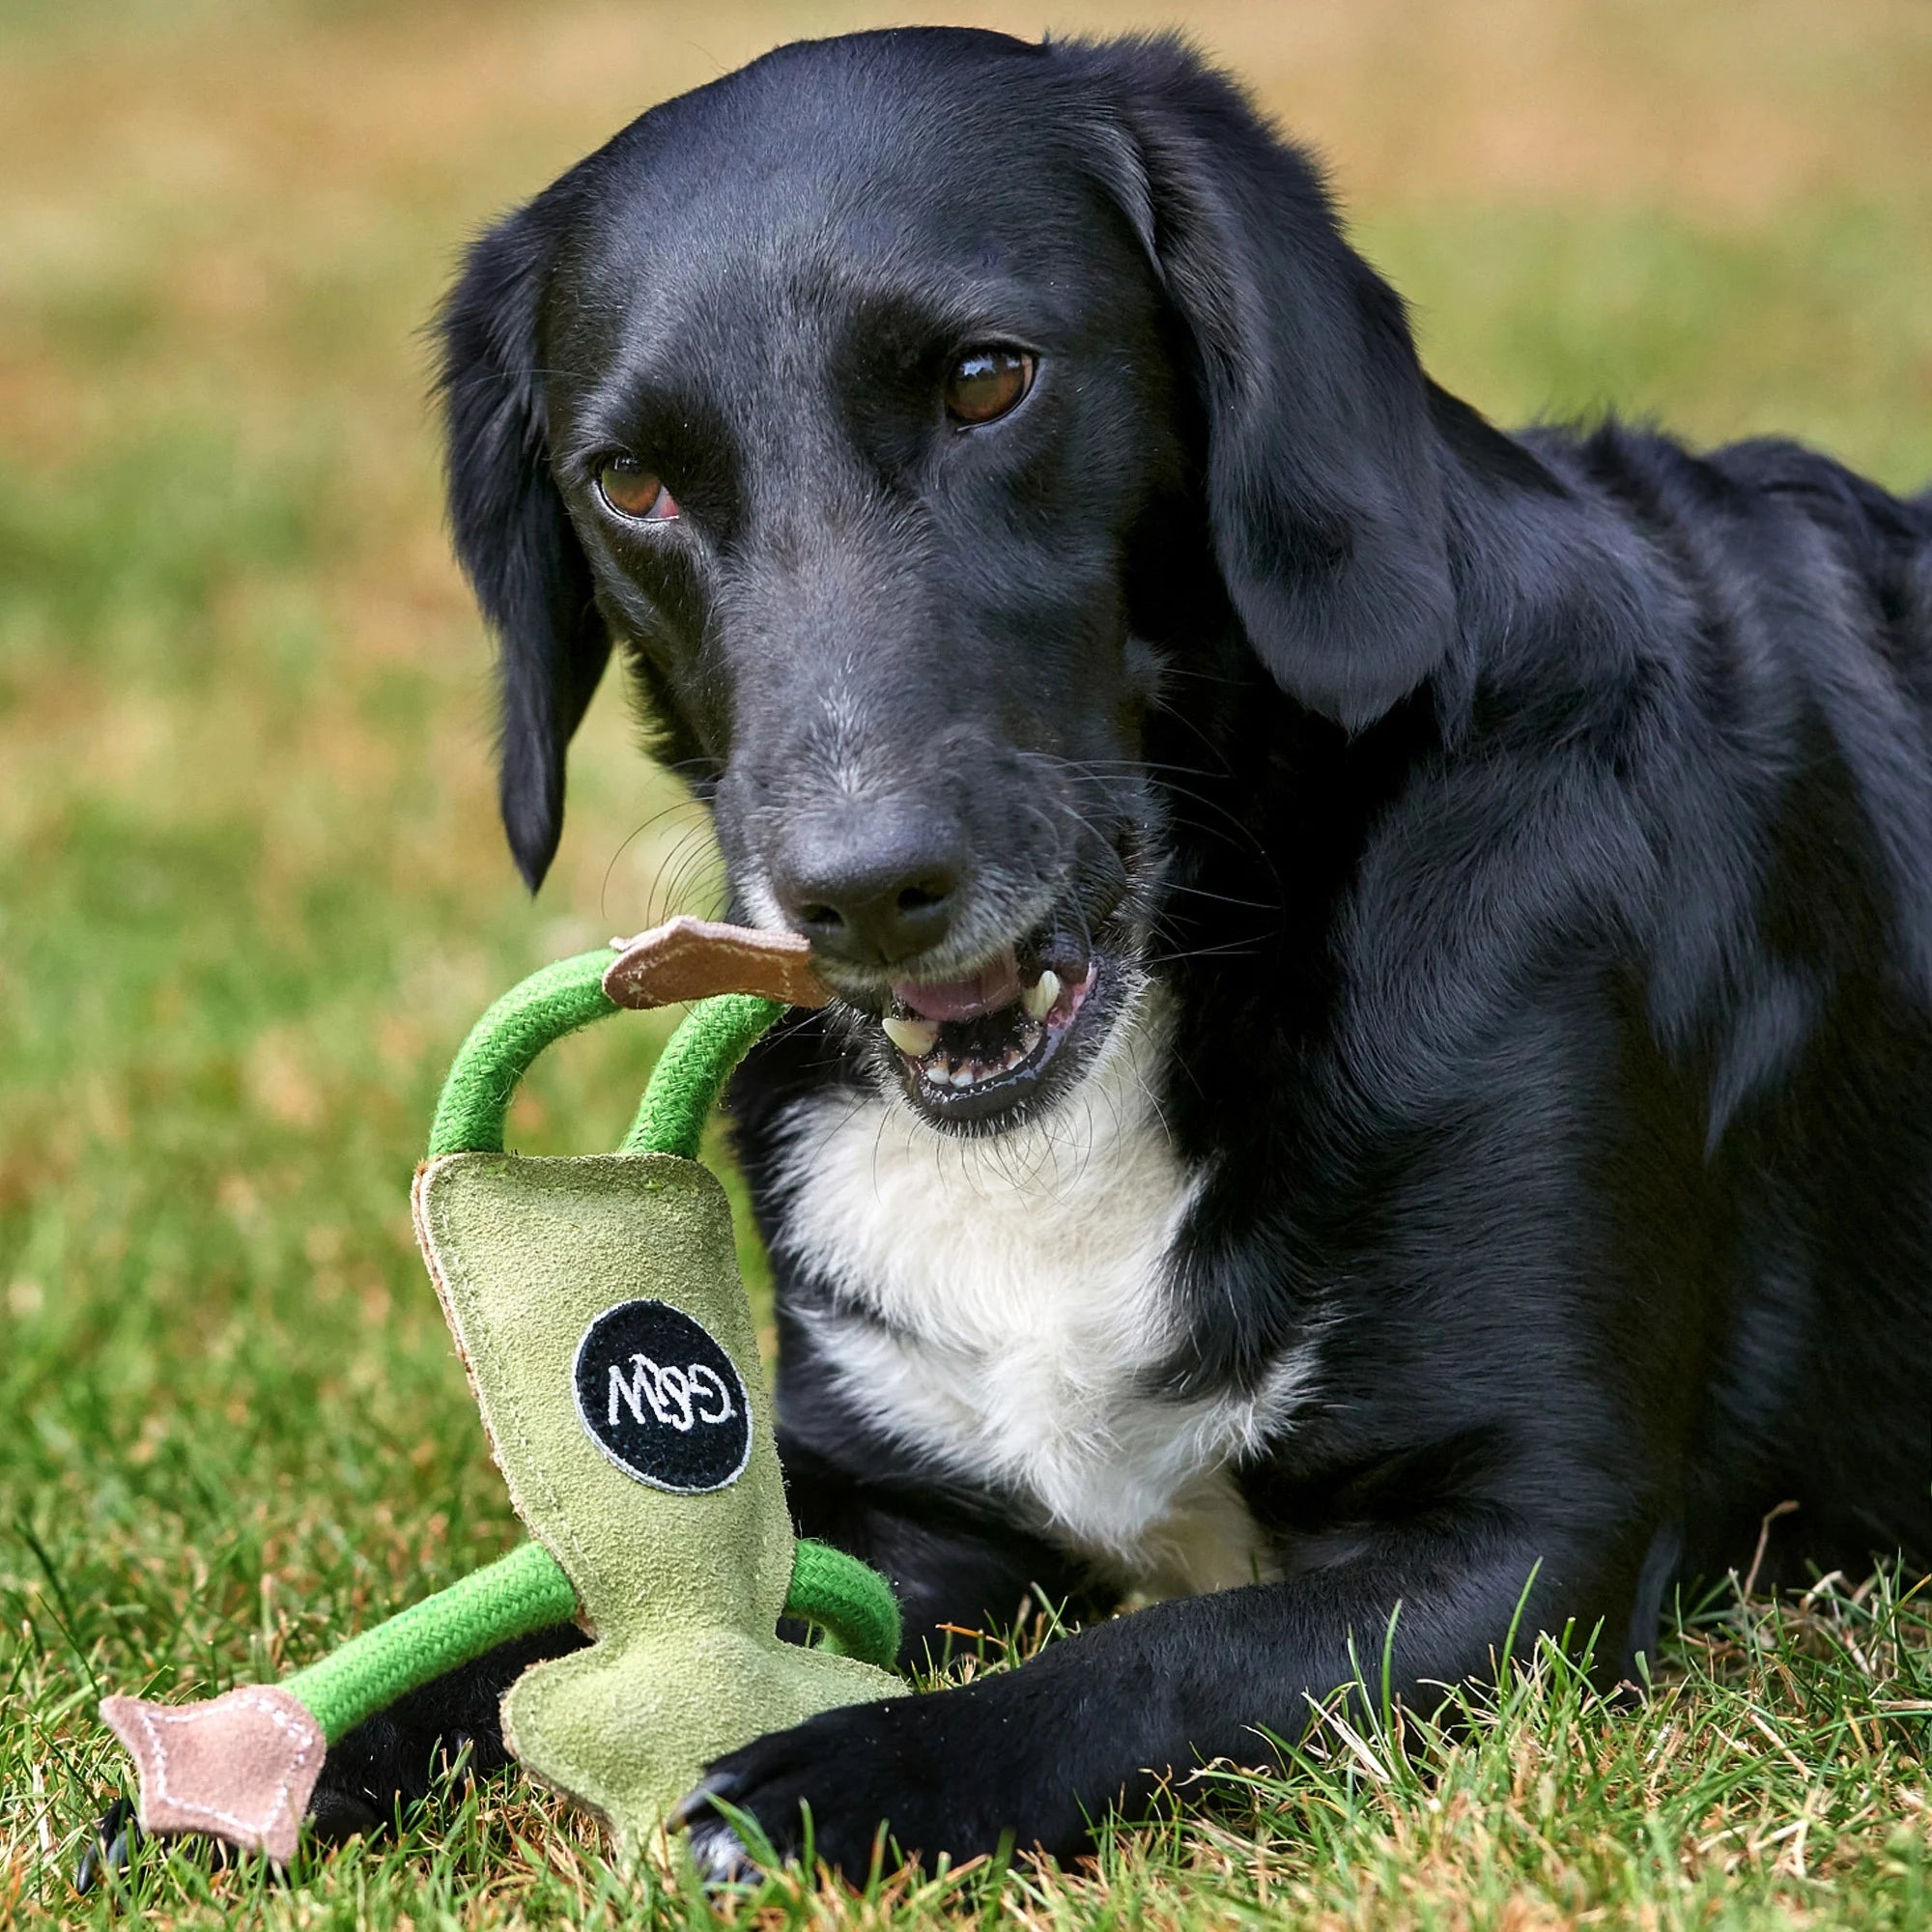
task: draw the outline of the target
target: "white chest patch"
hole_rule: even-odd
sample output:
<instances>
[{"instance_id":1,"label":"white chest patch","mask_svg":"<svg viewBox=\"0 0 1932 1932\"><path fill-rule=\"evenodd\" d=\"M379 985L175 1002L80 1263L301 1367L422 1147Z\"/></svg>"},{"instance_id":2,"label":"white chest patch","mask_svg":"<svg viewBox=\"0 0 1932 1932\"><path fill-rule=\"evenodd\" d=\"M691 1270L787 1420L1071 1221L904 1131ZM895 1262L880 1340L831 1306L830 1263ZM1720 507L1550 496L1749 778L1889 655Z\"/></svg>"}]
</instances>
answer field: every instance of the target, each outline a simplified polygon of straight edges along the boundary
<instances>
[{"instance_id":1,"label":"white chest patch","mask_svg":"<svg viewBox=\"0 0 1932 1932\"><path fill-rule=\"evenodd\" d=\"M1256 1395L1174 1400L1149 1392L1146 1378L1177 1338L1163 1261L1202 1181L1175 1156L1149 1091L1168 1029L1146 1005L1121 1022L1091 1075L1041 1122L985 1141L940 1135L895 1100L830 1097L801 1115L784 1173L787 1247L837 1292L842 1306L813 1319L848 1399L885 1432L945 1471L1013 1490L1031 1502L1037 1525L1072 1544L1146 1597L1175 1595L1259 1580L1273 1567L1225 1468L1230 1457L1284 1427L1313 1378L1313 1345L1292 1351Z\"/></svg>"}]
</instances>

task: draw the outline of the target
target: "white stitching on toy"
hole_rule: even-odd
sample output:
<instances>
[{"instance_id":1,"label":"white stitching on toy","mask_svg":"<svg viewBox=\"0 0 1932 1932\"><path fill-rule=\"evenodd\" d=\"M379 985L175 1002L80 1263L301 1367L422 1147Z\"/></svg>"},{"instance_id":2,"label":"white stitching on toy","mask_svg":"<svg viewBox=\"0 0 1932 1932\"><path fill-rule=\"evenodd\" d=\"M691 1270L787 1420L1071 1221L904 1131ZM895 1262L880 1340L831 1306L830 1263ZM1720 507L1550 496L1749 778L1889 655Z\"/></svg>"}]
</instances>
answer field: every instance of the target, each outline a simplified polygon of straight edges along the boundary
<instances>
[{"instance_id":1,"label":"white stitching on toy","mask_svg":"<svg viewBox=\"0 0 1932 1932\"><path fill-rule=\"evenodd\" d=\"M267 1716L284 1734L295 1734L303 1740L289 1773L277 1786L273 1804L258 1822L172 1792L168 1784L168 1750L154 1710L140 1699L133 1702L156 1764L156 1799L197 1816L208 1818L259 1839L265 1836L279 1813L291 1811L290 1789L291 1777L304 1770L312 1754L314 1733L296 1723L278 1704L245 1689L227 1694L231 1700L243 1708ZM161 1712L160 1717L177 1725L195 1721L191 1713Z\"/></svg>"},{"instance_id":2,"label":"white stitching on toy","mask_svg":"<svg viewBox=\"0 0 1932 1932\"><path fill-rule=\"evenodd\" d=\"M708 1424L721 1424L732 1418L736 1411L727 1387L723 1378L706 1364L695 1362L689 1372L689 1378L694 1394L699 1390L700 1380L709 1382L716 1391L722 1406L716 1413L700 1407L696 1411L697 1419Z\"/></svg>"},{"instance_id":3,"label":"white stitching on toy","mask_svg":"<svg viewBox=\"0 0 1932 1932\"><path fill-rule=\"evenodd\" d=\"M646 1404L660 1423L687 1435L697 1420L714 1427L728 1421L737 1413L724 1379L706 1364L695 1361L688 1368L659 1364L639 1350L630 1356L635 1371L628 1382L616 1363L609 1366L608 1426L614 1430L619 1424L619 1403L629 1407L634 1421L641 1426ZM721 1405L716 1410L696 1406L708 1385Z\"/></svg>"},{"instance_id":4,"label":"white stitching on toy","mask_svg":"<svg viewBox=\"0 0 1932 1932\"><path fill-rule=\"evenodd\" d=\"M690 1381L685 1372L674 1364L653 1365L657 1369L655 1407L660 1419L680 1433L688 1434L694 1425ZM635 1362L649 1359L641 1356L633 1356Z\"/></svg>"},{"instance_id":5,"label":"white stitching on toy","mask_svg":"<svg viewBox=\"0 0 1932 1932\"><path fill-rule=\"evenodd\" d=\"M646 1405L660 1424L688 1435L695 1422L693 1397L697 1376L711 1374L697 1363L688 1372L674 1365L661 1365L639 1350L630 1356L635 1371L628 1382L616 1363L609 1366L608 1425L614 1430L619 1424L619 1403L629 1407L635 1423L642 1426ZM706 1421L722 1421L731 1413L728 1404L724 1417L704 1416Z\"/></svg>"}]
</instances>

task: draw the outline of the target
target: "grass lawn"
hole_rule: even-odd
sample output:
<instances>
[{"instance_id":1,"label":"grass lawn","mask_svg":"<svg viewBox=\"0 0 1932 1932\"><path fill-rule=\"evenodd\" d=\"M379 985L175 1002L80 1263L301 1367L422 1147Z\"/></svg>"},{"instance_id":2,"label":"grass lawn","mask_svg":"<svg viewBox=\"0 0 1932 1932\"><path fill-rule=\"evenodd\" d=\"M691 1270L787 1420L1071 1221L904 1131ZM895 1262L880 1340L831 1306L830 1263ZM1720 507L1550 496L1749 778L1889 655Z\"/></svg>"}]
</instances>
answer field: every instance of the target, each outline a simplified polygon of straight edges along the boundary
<instances>
[{"instance_id":1,"label":"grass lawn","mask_svg":"<svg viewBox=\"0 0 1932 1932\"><path fill-rule=\"evenodd\" d=\"M1323 1726L1290 1777L1226 1776L1187 1824L1115 1836L1094 1868L978 1870L877 1886L858 1904L803 1877L718 1905L607 1867L588 1830L515 1780L449 1797L401 1837L267 1874L150 1855L118 1897L75 1898L66 1874L121 1764L91 1713L103 1688L188 1694L288 1668L508 1547L515 1530L408 1229L407 1186L447 1055L487 1000L539 963L707 899L715 869L696 818L639 758L616 690L600 697L573 763L571 822L554 877L533 904L518 891L493 817L486 646L443 541L419 329L463 236L651 101L788 37L928 11L828 4L387 4L364 0L0 0L0 1922L411 1926L617 1921L908 1924L952 1915L1070 1926L1923 1926L1932 1922L1932 1609L1907 1579L1834 1578L1779 1603L1722 1587L1685 1617L1645 1701L1605 1708L1557 1657L1474 1705L1469 1732ZM1435 373L1503 421L1621 405L1709 439L1777 428L1828 444L1897 488L1932 479L1932 21L1925 0L1248 0L1161 7L960 4L949 12L1023 31L1182 19L1331 156L1362 242L1409 296ZM550 1057L517 1106L513 1138L528 1151L613 1145L664 1029L623 1020Z\"/></svg>"}]
</instances>

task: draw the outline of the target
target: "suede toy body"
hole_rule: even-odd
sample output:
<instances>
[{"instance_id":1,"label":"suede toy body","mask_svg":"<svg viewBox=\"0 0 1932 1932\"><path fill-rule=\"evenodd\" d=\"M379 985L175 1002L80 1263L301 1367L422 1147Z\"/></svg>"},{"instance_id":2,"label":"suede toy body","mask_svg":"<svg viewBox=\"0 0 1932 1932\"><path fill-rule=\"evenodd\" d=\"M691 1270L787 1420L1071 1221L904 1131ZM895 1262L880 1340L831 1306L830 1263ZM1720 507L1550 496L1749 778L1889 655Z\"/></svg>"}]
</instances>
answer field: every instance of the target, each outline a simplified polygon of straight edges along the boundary
<instances>
[{"instance_id":1,"label":"suede toy body","mask_svg":"<svg viewBox=\"0 0 1932 1932\"><path fill-rule=\"evenodd\" d=\"M574 1366L581 1340L606 1310L644 1302L690 1315L737 1365L757 1363L751 1312L735 1267L729 1208L717 1179L696 1163L656 1153L554 1160L465 1152L427 1164L415 1183L416 1224L519 1516L571 1577L592 1647L526 1670L503 1699L504 1741L528 1770L595 1807L626 1838L653 1830L708 1762L753 1738L840 1704L875 1698L904 1687L869 1662L781 1642L775 1632L793 1577L793 1544L763 1380L755 1373L719 1394L718 1378L661 1422L644 1395L631 1407L623 1372L688 1375L694 1364L639 1355L600 1365L591 1420L659 1436L658 1486L615 1463L579 1412ZM707 1434L736 1438L750 1435L740 1472L714 1486L679 1491L679 1467L701 1457ZM640 1202L648 1202L649 1241L638 1241Z\"/></svg>"},{"instance_id":2,"label":"suede toy body","mask_svg":"<svg viewBox=\"0 0 1932 1932\"><path fill-rule=\"evenodd\" d=\"M881 1579L847 1556L793 1538L773 1441L771 1408L722 1187L695 1158L701 1126L730 1068L784 1006L822 1001L799 943L681 919L611 954L582 955L534 975L481 1020L453 1066L412 1198L417 1235L517 1510L536 1540L284 1681L181 1707L113 1696L100 1709L136 1760L144 1830L205 1832L287 1861L327 1744L411 1689L500 1643L574 1616L595 1639L588 1649L531 1667L503 1698L505 1741L531 1772L597 1811L628 1854L645 1841L714 1757L825 1710L904 1690L887 1668L897 1648L897 1613ZM643 1006L729 986L694 1009L663 1055L623 1152L535 1160L502 1152L503 1113L518 1078L548 1042L624 1005ZM828 1640L815 1650L781 1642L775 1627L784 1613L816 1624Z\"/></svg>"}]
</instances>

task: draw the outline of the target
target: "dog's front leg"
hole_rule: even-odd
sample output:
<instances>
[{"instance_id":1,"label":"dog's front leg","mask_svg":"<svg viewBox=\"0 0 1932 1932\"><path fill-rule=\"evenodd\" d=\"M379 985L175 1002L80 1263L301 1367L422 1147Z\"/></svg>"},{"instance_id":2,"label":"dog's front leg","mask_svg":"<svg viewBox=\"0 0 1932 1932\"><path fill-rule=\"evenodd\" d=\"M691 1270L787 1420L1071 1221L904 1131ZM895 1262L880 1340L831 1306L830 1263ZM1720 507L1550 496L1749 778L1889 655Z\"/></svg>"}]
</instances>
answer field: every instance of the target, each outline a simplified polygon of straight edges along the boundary
<instances>
[{"instance_id":1,"label":"dog's front leg","mask_svg":"<svg viewBox=\"0 0 1932 1932\"><path fill-rule=\"evenodd\" d=\"M1440 1685L1491 1670L1522 1605L1524 1632L1603 1613L1588 1586L1558 1582L1532 1537L1479 1517L1467 1521L1387 1531L1351 1560L1287 1581L1165 1604L1085 1631L1016 1670L948 1690L834 1711L721 1758L684 1809L701 1867L722 1878L751 1869L745 1847L712 1798L752 1814L780 1857L803 1853L810 1811L812 1853L856 1880L867 1871L882 1823L901 1854L964 1858L996 1850L1004 1833L1064 1858L1089 1846L1092 1826L1116 1807L1129 1817L1145 1811L1160 1777L1220 1756L1252 1766L1277 1757L1271 1739L1296 1739L1318 1699L1361 1672L1376 1683L1391 1614L1396 1613L1391 1688L1407 1699L1434 1703Z\"/></svg>"}]
</instances>

